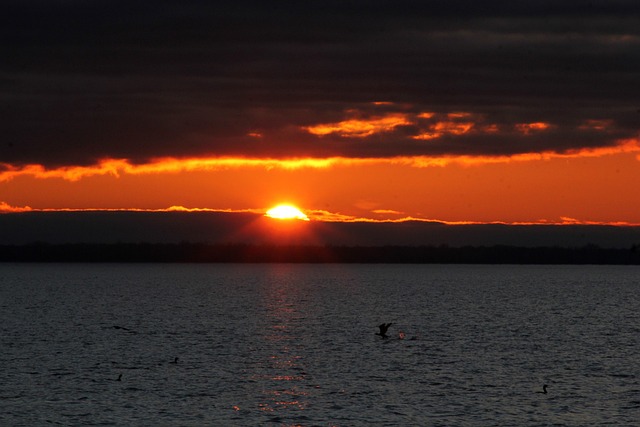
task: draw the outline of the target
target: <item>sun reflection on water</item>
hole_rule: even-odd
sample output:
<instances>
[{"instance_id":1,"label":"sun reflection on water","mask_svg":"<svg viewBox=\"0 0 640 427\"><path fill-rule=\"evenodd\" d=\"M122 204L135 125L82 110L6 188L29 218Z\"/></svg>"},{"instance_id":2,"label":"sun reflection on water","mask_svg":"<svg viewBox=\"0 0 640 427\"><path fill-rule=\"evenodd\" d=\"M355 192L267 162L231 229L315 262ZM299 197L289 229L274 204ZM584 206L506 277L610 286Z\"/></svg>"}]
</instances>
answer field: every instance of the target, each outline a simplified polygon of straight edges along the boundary
<instances>
[{"instance_id":1,"label":"sun reflection on water","mask_svg":"<svg viewBox=\"0 0 640 427\"><path fill-rule=\"evenodd\" d=\"M259 372L252 375L250 379L256 383L256 388L260 390L261 399L257 405L259 411L285 417L292 411L303 411L307 409L311 386L308 382L308 376L304 365L302 332L296 327L303 316L299 292L285 267L280 266L270 270L269 285L263 288L261 298L263 302L264 318L258 321L263 325L259 335L266 355L256 362L260 368Z\"/></svg>"}]
</instances>

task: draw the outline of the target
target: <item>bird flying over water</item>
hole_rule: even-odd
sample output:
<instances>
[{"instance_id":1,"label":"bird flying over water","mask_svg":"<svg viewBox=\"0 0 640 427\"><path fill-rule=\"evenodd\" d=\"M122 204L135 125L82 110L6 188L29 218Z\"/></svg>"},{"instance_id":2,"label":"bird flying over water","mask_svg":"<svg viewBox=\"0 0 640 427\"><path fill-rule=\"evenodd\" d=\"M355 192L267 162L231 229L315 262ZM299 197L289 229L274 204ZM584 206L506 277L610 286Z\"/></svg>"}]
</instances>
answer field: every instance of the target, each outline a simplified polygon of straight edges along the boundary
<instances>
[{"instance_id":1,"label":"bird flying over water","mask_svg":"<svg viewBox=\"0 0 640 427\"><path fill-rule=\"evenodd\" d=\"M388 329L392 324L392 323L384 323L378 326L378 327L380 330L380 332L375 334L380 336L383 338L387 338L387 337L386 333Z\"/></svg>"}]
</instances>

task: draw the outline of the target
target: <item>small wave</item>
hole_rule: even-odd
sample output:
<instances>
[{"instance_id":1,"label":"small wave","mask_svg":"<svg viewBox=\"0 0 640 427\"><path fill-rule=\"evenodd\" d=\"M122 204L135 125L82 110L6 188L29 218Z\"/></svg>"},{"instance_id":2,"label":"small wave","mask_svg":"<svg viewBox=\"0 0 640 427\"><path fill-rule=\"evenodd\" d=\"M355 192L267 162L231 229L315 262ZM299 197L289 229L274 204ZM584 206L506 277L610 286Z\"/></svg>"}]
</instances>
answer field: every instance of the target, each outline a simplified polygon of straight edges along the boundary
<instances>
[{"instance_id":1,"label":"small wave","mask_svg":"<svg viewBox=\"0 0 640 427\"><path fill-rule=\"evenodd\" d=\"M611 377L618 378L635 378L635 375L631 374L626 374L621 373L617 374L610 374Z\"/></svg>"},{"instance_id":2,"label":"small wave","mask_svg":"<svg viewBox=\"0 0 640 427\"><path fill-rule=\"evenodd\" d=\"M19 395L12 395L4 396L0 395L0 400L4 400L19 399L23 397L25 395L21 394L17 394Z\"/></svg>"}]
</instances>

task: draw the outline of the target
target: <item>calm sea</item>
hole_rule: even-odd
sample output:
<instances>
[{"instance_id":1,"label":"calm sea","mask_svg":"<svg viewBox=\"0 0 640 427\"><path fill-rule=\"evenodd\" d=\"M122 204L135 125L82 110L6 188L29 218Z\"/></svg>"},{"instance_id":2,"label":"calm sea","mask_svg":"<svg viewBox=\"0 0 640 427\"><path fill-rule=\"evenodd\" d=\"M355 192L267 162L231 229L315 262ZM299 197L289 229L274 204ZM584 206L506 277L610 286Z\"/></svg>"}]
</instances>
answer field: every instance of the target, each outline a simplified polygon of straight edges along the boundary
<instances>
[{"instance_id":1,"label":"calm sea","mask_svg":"<svg viewBox=\"0 0 640 427\"><path fill-rule=\"evenodd\" d=\"M70 425L295 426L625 426L640 425L640 267L609 266L322 265L0 264L0 426ZM392 322L387 340L375 335L378 324ZM548 394L537 393L547 384Z\"/></svg>"}]
</instances>

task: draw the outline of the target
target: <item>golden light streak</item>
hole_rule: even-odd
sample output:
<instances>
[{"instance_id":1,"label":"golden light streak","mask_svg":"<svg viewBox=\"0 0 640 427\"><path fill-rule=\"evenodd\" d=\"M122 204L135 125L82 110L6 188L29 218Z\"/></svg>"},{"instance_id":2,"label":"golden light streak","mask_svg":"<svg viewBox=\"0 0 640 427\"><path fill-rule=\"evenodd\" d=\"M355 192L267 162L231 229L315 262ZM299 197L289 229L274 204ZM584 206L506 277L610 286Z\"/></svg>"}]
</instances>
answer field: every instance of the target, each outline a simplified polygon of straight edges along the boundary
<instances>
[{"instance_id":1,"label":"golden light streak","mask_svg":"<svg viewBox=\"0 0 640 427\"><path fill-rule=\"evenodd\" d=\"M639 226L640 224L636 224L624 221L612 221L604 222L588 220L580 220L575 218L565 217L560 217L560 222L553 223L552 225L591 225L602 226L600 225L615 226L625 227L628 226ZM535 223L531 225L541 225Z\"/></svg>"},{"instance_id":2,"label":"golden light streak","mask_svg":"<svg viewBox=\"0 0 640 427\"><path fill-rule=\"evenodd\" d=\"M535 221L452 221L412 216L407 216L400 218L382 219L359 217L321 210L308 210L306 215L308 220L324 222L376 223L381 224L415 222L420 222L455 226L460 225L481 225L485 224L502 225L546 225L550 226L565 225L603 225L621 227L639 227L640 223L625 221L598 221L579 219L564 216L560 216L559 221L553 221L542 219ZM232 213L250 213L258 215L264 215L264 209L222 209L200 208L188 208L181 206L173 206L163 209L151 209L129 208L113 209L103 208L69 209L33 209L28 207L22 208L13 207L4 202L0 202L0 214L27 212L177 212L209 212ZM398 211L379 209L374 213L402 214Z\"/></svg>"},{"instance_id":3,"label":"golden light streak","mask_svg":"<svg viewBox=\"0 0 640 427\"><path fill-rule=\"evenodd\" d=\"M260 215L264 214L265 208L235 209L205 208L192 208L181 206L171 206L167 208L152 209L150 208L32 208L28 206L21 207L12 206L0 200L0 214L5 213L36 212L185 212L189 213L198 212L227 213L248 213Z\"/></svg>"},{"instance_id":4,"label":"golden light streak","mask_svg":"<svg viewBox=\"0 0 640 427\"><path fill-rule=\"evenodd\" d=\"M387 115L382 117L375 117L368 119L354 119L333 123L321 124L313 126L305 127L303 129L314 135L322 136L332 134L337 134L341 136L361 138L369 136L376 133L388 132L393 130L399 126L412 124L405 114L396 113Z\"/></svg>"},{"instance_id":5,"label":"golden light streak","mask_svg":"<svg viewBox=\"0 0 640 427\"><path fill-rule=\"evenodd\" d=\"M640 226L640 223L629 222L625 221L599 221L581 220L565 217L560 217L558 221L552 221L544 219L533 221L515 221L511 222L503 221L454 221L412 216L405 216L401 218L395 218L379 219L363 217L358 217L337 213L333 213L321 210L311 210L306 212L310 219L315 221L330 222L371 223L396 223L417 222L438 224L455 226L458 225L481 225L485 224L494 225L547 225L551 226L564 225L590 225L627 226L633 227ZM397 212L390 209L389 212Z\"/></svg>"},{"instance_id":6,"label":"golden light streak","mask_svg":"<svg viewBox=\"0 0 640 427\"><path fill-rule=\"evenodd\" d=\"M545 219L534 221L515 221L511 222L505 221L454 221L412 216L406 216L399 218L392 218L380 219L364 217L360 217L322 210L307 210L304 221L362 223L400 223L413 222L434 223L446 225L480 225L484 224L503 225L547 225L551 226L566 225L601 225L627 227L638 227L640 223L625 221L598 221L579 219L560 215L559 221L552 221ZM167 208L157 209L131 208L84 208L80 209L70 208L65 209L57 208L38 209L27 207L17 207L11 206L4 202L0 202L0 214L31 212L152 212L156 213L167 212L180 212L195 213L199 212L226 213L248 213L265 216L265 208L235 209L191 208L180 206L172 206ZM399 215L403 212L388 209L379 209L371 212L382 214L390 214Z\"/></svg>"},{"instance_id":7,"label":"golden light streak","mask_svg":"<svg viewBox=\"0 0 640 427\"><path fill-rule=\"evenodd\" d=\"M112 176L174 173L249 168L296 170L301 169L326 169L334 167L342 167L376 165L397 165L421 168L432 167L442 167L453 164L458 164L468 166L503 163L558 159L589 158L619 154L640 153L640 138L620 140L617 145L606 147L576 149L561 153L551 151L494 156L447 155L441 156L402 156L383 158L349 158L345 157L276 159L272 158L242 158L222 157L200 158L159 158L145 164L133 164L125 159L106 159L92 166L71 166L48 169L41 165L33 164L19 167L8 164L0 164L0 183L24 176L39 179L61 179L69 181L75 181L96 176L112 175ZM640 160L640 154L636 157Z\"/></svg>"},{"instance_id":8,"label":"golden light streak","mask_svg":"<svg viewBox=\"0 0 640 427\"><path fill-rule=\"evenodd\" d=\"M403 212L398 211L390 209L376 209L371 211L374 213L379 214L386 214L399 215L403 213Z\"/></svg>"},{"instance_id":9,"label":"golden light streak","mask_svg":"<svg viewBox=\"0 0 640 427\"><path fill-rule=\"evenodd\" d=\"M446 116L451 119L460 118L465 118L473 116L473 113L467 112L454 112L446 114L448 115Z\"/></svg>"},{"instance_id":10,"label":"golden light streak","mask_svg":"<svg viewBox=\"0 0 640 427\"><path fill-rule=\"evenodd\" d=\"M126 159L105 159L92 166L71 166L48 169L41 165L35 164L18 167L8 164L0 164L0 182L7 181L20 176L28 176L39 179L48 179L57 178L69 181L77 181L81 179L96 176L110 175L117 177L123 174L133 175L188 172L199 171L211 171L235 168L293 169L310 168L329 168L337 163L346 164L351 164L351 159L337 157L329 158L298 158L288 159L214 157L216 158L159 158L145 164L132 164ZM356 158L355 163L363 163ZM365 159L365 163L369 162Z\"/></svg>"}]
</instances>

